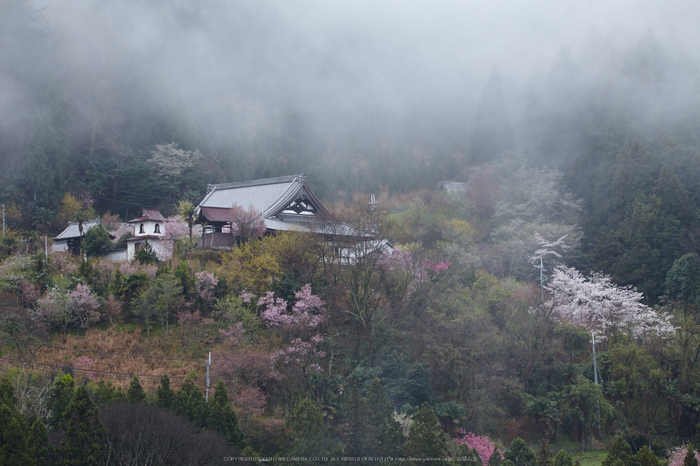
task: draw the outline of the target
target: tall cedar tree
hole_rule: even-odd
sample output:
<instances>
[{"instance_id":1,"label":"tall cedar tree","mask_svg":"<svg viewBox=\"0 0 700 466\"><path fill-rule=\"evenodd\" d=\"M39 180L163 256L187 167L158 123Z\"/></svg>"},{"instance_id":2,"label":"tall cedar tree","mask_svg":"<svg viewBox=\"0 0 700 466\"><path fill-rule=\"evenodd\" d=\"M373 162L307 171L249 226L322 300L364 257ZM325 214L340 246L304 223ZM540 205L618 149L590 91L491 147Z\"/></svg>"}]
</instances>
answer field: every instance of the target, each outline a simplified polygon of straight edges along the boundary
<instances>
[{"instance_id":1,"label":"tall cedar tree","mask_svg":"<svg viewBox=\"0 0 700 466\"><path fill-rule=\"evenodd\" d=\"M160 386L156 390L156 406L167 409L172 409L175 402L175 394L170 387L170 381L169 376L165 375L161 377L161 382Z\"/></svg>"},{"instance_id":2,"label":"tall cedar tree","mask_svg":"<svg viewBox=\"0 0 700 466\"><path fill-rule=\"evenodd\" d=\"M135 374L127 391L127 401L131 403L140 403L144 402L146 398L146 394L143 389L136 375Z\"/></svg>"},{"instance_id":3,"label":"tall cedar tree","mask_svg":"<svg viewBox=\"0 0 700 466\"><path fill-rule=\"evenodd\" d=\"M55 380L50 392L47 407L50 413L48 425L55 429L60 426L63 420L64 413L71 402L73 398L74 386L74 381L70 374L65 374L59 373Z\"/></svg>"},{"instance_id":4,"label":"tall cedar tree","mask_svg":"<svg viewBox=\"0 0 700 466\"><path fill-rule=\"evenodd\" d=\"M410 426L408 437L403 449L403 455L407 457L420 458L444 458L444 453L446 448L448 437L441 427L437 417L433 411L429 409L427 403L424 403L418 413L414 416L412 425ZM443 463L439 461L420 462L420 464L438 465Z\"/></svg>"},{"instance_id":5,"label":"tall cedar tree","mask_svg":"<svg viewBox=\"0 0 700 466\"><path fill-rule=\"evenodd\" d=\"M75 391L75 395L64 414L62 426L65 437L60 443L59 450L62 460L62 464L81 466L103 464L107 451L106 437L107 432L99 416L99 410L90 398L88 391L85 386L81 386Z\"/></svg>"},{"instance_id":6,"label":"tall cedar tree","mask_svg":"<svg viewBox=\"0 0 700 466\"><path fill-rule=\"evenodd\" d=\"M370 386L366 397L362 405L364 422L363 434L364 456L398 456L403 440L402 432L400 426L393 416L394 410L394 405L389 399L379 379L375 378Z\"/></svg>"},{"instance_id":7,"label":"tall cedar tree","mask_svg":"<svg viewBox=\"0 0 700 466\"><path fill-rule=\"evenodd\" d=\"M212 402L210 415L207 424L208 428L215 430L224 436L230 445L241 448L245 447L244 435L239 426L237 417L232 407L223 381L219 381L215 390Z\"/></svg>"},{"instance_id":8,"label":"tall cedar tree","mask_svg":"<svg viewBox=\"0 0 700 466\"><path fill-rule=\"evenodd\" d=\"M629 445L620 435L617 435L614 440L612 448L610 449L606 458L602 461L601 466L610 466L617 465L619 460L625 466L631 466L636 463L633 458L631 447Z\"/></svg>"},{"instance_id":9,"label":"tall cedar tree","mask_svg":"<svg viewBox=\"0 0 700 466\"><path fill-rule=\"evenodd\" d=\"M35 462L35 466L45 466L53 463L56 452L54 445L50 444L49 441L47 429L44 423L38 417L30 427L28 437L30 453Z\"/></svg>"},{"instance_id":10,"label":"tall cedar tree","mask_svg":"<svg viewBox=\"0 0 700 466\"><path fill-rule=\"evenodd\" d=\"M182 386L180 391L175 398L174 408L176 413L187 418L192 422L202 427L206 427L210 414L210 408L207 404L204 396L199 388L194 382L194 375L190 374L186 378Z\"/></svg>"},{"instance_id":11,"label":"tall cedar tree","mask_svg":"<svg viewBox=\"0 0 700 466\"><path fill-rule=\"evenodd\" d=\"M553 454L550 447L549 443L547 439L541 439L538 443L539 448L536 454L536 461L538 466L554 466Z\"/></svg>"}]
</instances>

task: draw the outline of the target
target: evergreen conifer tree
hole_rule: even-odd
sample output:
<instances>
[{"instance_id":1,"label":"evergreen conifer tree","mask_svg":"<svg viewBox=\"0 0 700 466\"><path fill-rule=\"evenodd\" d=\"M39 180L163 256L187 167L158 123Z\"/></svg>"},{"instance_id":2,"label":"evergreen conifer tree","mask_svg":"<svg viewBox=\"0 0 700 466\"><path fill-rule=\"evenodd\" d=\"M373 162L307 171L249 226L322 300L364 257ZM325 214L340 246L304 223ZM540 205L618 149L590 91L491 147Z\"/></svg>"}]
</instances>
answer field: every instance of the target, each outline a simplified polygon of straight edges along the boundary
<instances>
[{"instance_id":1,"label":"evergreen conifer tree","mask_svg":"<svg viewBox=\"0 0 700 466\"><path fill-rule=\"evenodd\" d=\"M106 443L106 430L99 416L99 411L90 398L88 391L84 385L75 390L75 396L65 411L63 418L62 426L65 437L60 443L59 450L62 462L66 466L71 465L82 466L103 464L107 452Z\"/></svg>"},{"instance_id":2,"label":"evergreen conifer tree","mask_svg":"<svg viewBox=\"0 0 700 466\"><path fill-rule=\"evenodd\" d=\"M634 457L634 459L639 466L661 466L661 462L650 449L649 447L645 445L640 449Z\"/></svg>"},{"instance_id":3,"label":"evergreen conifer tree","mask_svg":"<svg viewBox=\"0 0 700 466\"><path fill-rule=\"evenodd\" d=\"M538 443L539 449L536 455L536 461L538 466L554 466L553 454L550 447L549 442L543 438Z\"/></svg>"},{"instance_id":4,"label":"evergreen conifer tree","mask_svg":"<svg viewBox=\"0 0 700 466\"><path fill-rule=\"evenodd\" d=\"M554 466L573 466L573 458L566 451L562 449L555 455L554 460Z\"/></svg>"},{"instance_id":5,"label":"evergreen conifer tree","mask_svg":"<svg viewBox=\"0 0 700 466\"><path fill-rule=\"evenodd\" d=\"M215 390L211 405L211 412L207 424L209 428L215 430L225 436L230 445L242 448L245 446L244 433L240 430L237 417L232 407L223 381L219 381Z\"/></svg>"},{"instance_id":6,"label":"evergreen conifer tree","mask_svg":"<svg viewBox=\"0 0 700 466\"><path fill-rule=\"evenodd\" d=\"M494 448L494 450L490 457L489 457L487 466L501 466L503 459L501 452L496 448Z\"/></svg>"},{"instance_id":7,"label":"evergreen conifer tree","mask_svg":"<svg viewBox=\"0 0 700 466\"><path fill-rule=\"evenodd\" d=\"M511 445L507 448L504 454L504 459L509 460L516 466L534 466L536 463L536 459L534 454L523 439L518 437L512 441Z\"/></svg>"},{"instance_id":8,"label":"evergreen conifer tree","mask_svg":"<svg viewBox=\"0 0 700 466\"><path fill-rule=\"evenodd\" d=\"M175 394L170 387L170 380L167 375L163 375L160 380L161 384L156 390L156 406L167 409L172 409L175 401Z\"/></svg>"},{"instance_id":9,"label":"evergreen conifer tree","mask_svg":"<svg viewBox=\"0 0 700 466\"><path fill-rule=\"evenodd\" d=\"M608 454L601 464L601 466L619 466L618 460L625 466L631 466L636 464L633 458L631 447L629 445L620 435L617 435L614 440L613 445Z\"/></svg>"},{"instance_id":10,"label":"evergreen conifer tree","mask_svg":"<svg viewBox=\"0 0 700 466\"><path fill-rule=\"evenodd\" d=\"M45 424L38 418L36 418L29 429L28 438L30 453L35 463L35 466L45 466L53 463L53 460L55 456L55 447L49 443L48 433Z\"/></svg>"},{"instance_id":11,"label":"evergreen conifer tree","mask_svg":"<svg viewBox=\"0 0 700 466\"><path fill-rule=\"evenodd\" d=\"M127 391L127 401L131 403L140 403L145 401L146 395L136 375L135 374Z\"/></svg>"},{"instance_id":12,"label":"evergreen conifer tree","mask_svg":"<svg viewBox=\"0 0 700 466\"><path fill-rule=\"evenodd\" d=\"M54 382L49 394L49 398L47 404L50 414L48 425L55 429L62 423L64 413L73 398L74 386L73 378L68 374L59 373Z\"/></svg>"},{"instance_id":13,"label":"evergreen conifer tree","mask_svg":"<svg viewBox=\"0 0 700 466\"><path fill-rule=\"evenodd\" d=\"M190 374L186 378L181 388L180 392L176 396L174 405L176 413L185 417L196 424L202 427L206 427L210 414L210 408L207 404L201 391L194 382L194 375Z\"/></svg>"},{"instance_id":14,"label":"evergreen conifer tree","mask_svg":"<svg viewBox=\"0 0 700 466\"><path fill-rule=\"evenodd\" d=\"M416 458L443 458L448 438L447 434L442 430L437 417L425 402L413 419L406 442L403 449L404 456ZM439 461L420 463L423 464L440 464Z\"/></svg>"},{"instance_id":15,"label":"evergreen conifer tree","mask_svg":"<svg viewBox=\"0 0 700 466\"><path fill-rule=\"evenodd\" d=\"M379 379L375 378L371 384L369 390L362 406L364 419L363 426L364 433L362 442L365 448L365 454L369 456L397 456L403 440L402 432L398 422L393 418L394 406L386 394L385 390Z\"/></svg>"}]
</instances>

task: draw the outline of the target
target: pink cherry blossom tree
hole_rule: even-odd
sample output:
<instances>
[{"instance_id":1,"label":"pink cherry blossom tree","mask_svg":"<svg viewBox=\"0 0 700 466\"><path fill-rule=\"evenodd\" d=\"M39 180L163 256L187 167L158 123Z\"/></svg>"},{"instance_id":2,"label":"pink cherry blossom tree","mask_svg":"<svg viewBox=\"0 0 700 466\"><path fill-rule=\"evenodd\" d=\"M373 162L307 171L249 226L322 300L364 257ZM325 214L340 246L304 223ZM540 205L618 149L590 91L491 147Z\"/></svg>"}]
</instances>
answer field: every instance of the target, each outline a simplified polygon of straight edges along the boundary
<instances>
[{"instance_id":1,"label":"pink cherry blossom tree","mask_svg":"<svg viewBox=\"0 0 700 466\"><path fill-rule=\"evenodd\" d=\"M266 228L262 214L251 205L248 210L237 204L233 204L230 210L229 216L231 223L231 233L244 241L254 238L258 238L265 234Z\"/></svg>"},{"instance_id":2,"label":"pink cherry blossom tree","mask_svg":"<svg viewBox=\"0 0 700 466\"><path fill-rule=\"evenodd\" d=\"M486 436L478 436L471 432L466 433L464 429L460 428L457 436L453 439L459 444L466 444L469 450L475 449L483 463L483 466L487 466L489 458L491 457L495 450L495 444ZM501 457L503 456L501 452Z\"/></svg>"}]
</instances>

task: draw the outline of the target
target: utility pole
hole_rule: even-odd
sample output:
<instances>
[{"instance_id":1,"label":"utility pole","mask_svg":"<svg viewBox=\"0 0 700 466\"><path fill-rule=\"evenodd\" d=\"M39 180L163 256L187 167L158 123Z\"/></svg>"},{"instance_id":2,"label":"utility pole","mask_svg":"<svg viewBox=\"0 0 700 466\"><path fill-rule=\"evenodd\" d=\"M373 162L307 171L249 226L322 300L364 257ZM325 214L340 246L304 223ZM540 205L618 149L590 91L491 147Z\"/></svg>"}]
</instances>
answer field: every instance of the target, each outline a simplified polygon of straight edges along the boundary
<instances>
[{"instance_id":1,"label":"utility pole","mask_svg":"<svg viewBox=\"0 0 700 466\"><path fill-rule=\"evenodd\" d=\"M5 238L5 205L3 202L2 207L2 228L3 238Z\"/></svg>"},{"instance_id":2,"label":"utility pole","mask_svg":"<svg viewBox=\"0 0 700 466\"><path fill-rule=\"evenodd\" d=\"M595 349L595 344L596 342L595 337L595 333L593 330L591 333L592 337L591 344L592 342L592 347L594 366L594 381L597 388L598 385L598 373L596 356ZM598 417L598 433L600 438L602 432L601 425L601 419L599 398L597 396L596 400Z\"/></svg>"},{"instance_id":3,"label":"utility pole","mask_svg":"<svg viewBox=\"0 0 700 466\"><path fill-rule=\"evenodd\" d=\"M209 357L207 362L206 383L206 390L205 401L208 402L209 393L210 385L210 374L209 376L211 361L211 352L209 352Z\"/></svg>"},{"instance_id":4,"label":"utility pole","mask_svg":"<svg viewBox=\"0 0 700 466\"><path fill-rule=\"evenodd\" d=\"M375 232L379 231L378 230L377 218L377 214L376 210L377 204L374 193L371 196L371 200L370 204L372 212L373 212L374 220L374 224Z\"/></svg>"}]
</instances>

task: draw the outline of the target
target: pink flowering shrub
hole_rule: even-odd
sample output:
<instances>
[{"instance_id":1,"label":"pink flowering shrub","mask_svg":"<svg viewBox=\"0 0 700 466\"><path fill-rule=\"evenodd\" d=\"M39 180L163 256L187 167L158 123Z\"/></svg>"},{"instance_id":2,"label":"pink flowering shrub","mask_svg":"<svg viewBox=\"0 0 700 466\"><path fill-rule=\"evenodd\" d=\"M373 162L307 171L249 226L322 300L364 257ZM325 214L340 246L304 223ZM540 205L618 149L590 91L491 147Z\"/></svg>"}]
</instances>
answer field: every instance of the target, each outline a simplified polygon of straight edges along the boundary
<instances>
[{"instance_id":1,"label":"pink flowering shrub","mask_svg":"<svg viewBox=\"0 0 700 466\"><path fill-rule=\"evenodd\" d=\"M435 273L443 272L448 270L451 264L450 262L441 261L438 263L430 259L425 259L422 263L423 267Z\"/></svg>"},{"instance_id":2,"label":"pink flowering shrub","mask_svg":"<svg viewBox=\"0 0 700 466\"><path fill-rule=\"evenodd\" d=\"M265 296L258 299L258 306L266 306L261 315L265 323L270 327L280 327L294 325L311 328L316 328L324 319L324 302L317 296L312 294L310 283L303 286L301 291L295 293L296 303L292 306L291 313L286 312L288 305L286 301L280 298L275 298L273 292L267 292Z\"/></svg>"},{"instance_id":3,"label":"pink flowering shrub","mask_svg":"<svg viewBox=\"0 0 700 466\"><path fill-rule=\"evenodd\" d=\"M681 446L674 447L668 450L667 454L667 458L669 462L667 466L683 466L684 460L688 450L688 445L679 445ZM696 449L695 454L696 459L700 464L700 455Z\"/></svg>"},{"instance_id":4,"label":"pink flowering shrub","mask_svg":"<svg viewBox=\"0 0 700 466\"><path fill-rule=\"evenodd\" d=\"M453 439L459 444L466 444L469 450L476 449L479 456L482 461L484 466L487 466L489 459L495 450L495 446L493 442L491 442L487 436L478 436L470 432L466 433L461 427L458 432L458 436ZM503 456L501 452L501 457Z\"/></svg>"},{"instance_id":5,"label":"pink flowering shrub","mask_svg":"<svg viewBox=\"0 0 700 466\"><path fill-rule=\"evenodd\" d=\"M67 307L74 322L78 323L80 327L87 328L89 323L99 321L100 315L96 310L101 306L99 301L86 284L79 283L74 290L68 291Z\"/></svg>"},{"instance_id":6,"label":"pink flowering shrub","mask_svg":"<svg viewBox=\"0 0 700 466\"><path fill-rule=\"evenodd\" d=\"M230 209L229 217L231 221L231 233L235 236L241 238L245 241L249 239L262 237L265 234L266 228L262 214L252 206L246 209L239 205L235 204Z\"/></svg>"},{"instance_id":7,"label":"pink flowering shrub","mask_svg":"<svg viewBox=\"0 0 700 466\"><path fill-rule=\"evenodd\" d=\"M266 306L261 316L269 328L279 328L283 335L289 343L287 347L274 353L272 357L274 363L280 360L283 364L297 366L305 376L308 370L321 371L318 361L325 356L325 352L317 349L318 345L324 341L323 336L319 333L318 328L325 320L325 303L317 296L312 294L310 284L303 286L301 291L295 293L296 301L288 313L288 302L280 298L275 298L273 293L269 292L258 300L258 306Z\"/></svg>"},{"instance_id":8,"label":"pink flowering shrub","mask_svg":"<svg viewBox=\"0 0 700 466\"><path fill-rule=\"evenodd\" d=\"M95 372L85 369L94 362L92 359L86 356L80 356L73 359L71 364L73 368L79 369L86 374L86 375L90 380L94 380L98 378L97 374Z\"/></svg>"},{"instance_id":9,"label":"pink flowering shrub","mask_svg":"<svg viewBox=\"0 0 700 466\"><path fill-rule=\"evenodd\" d=\"M204 303L209 304L214 300L214 290L218 283L217 277L211 273L202 271L195 274L195 278L196 294Z\"/></svg>"}]
</instances>

